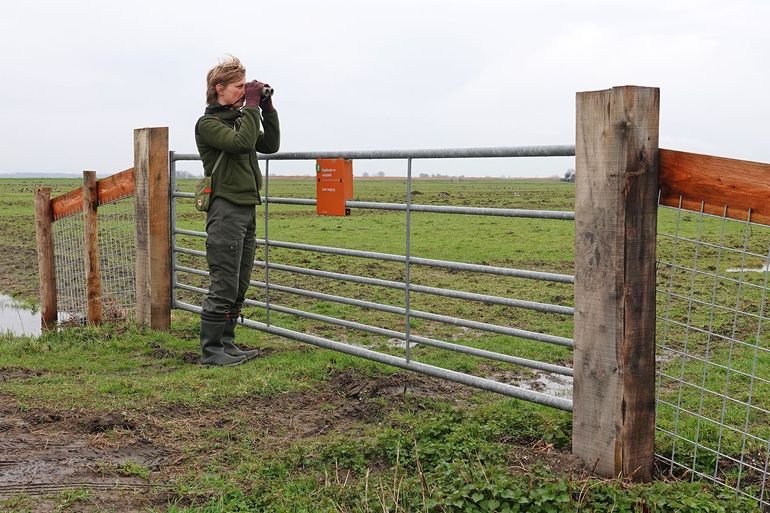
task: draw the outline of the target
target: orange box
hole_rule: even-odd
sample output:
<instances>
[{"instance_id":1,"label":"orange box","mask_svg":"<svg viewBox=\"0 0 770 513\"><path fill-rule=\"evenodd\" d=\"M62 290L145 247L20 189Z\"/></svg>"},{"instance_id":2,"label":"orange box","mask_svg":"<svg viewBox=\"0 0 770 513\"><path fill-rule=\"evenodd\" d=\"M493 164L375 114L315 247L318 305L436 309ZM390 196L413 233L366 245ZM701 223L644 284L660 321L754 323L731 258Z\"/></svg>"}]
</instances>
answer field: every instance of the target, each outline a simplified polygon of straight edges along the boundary
<instances>
[{"instance_id":1,"label":"orange box","mask_svg":"<svg viewBox=\"0 0 770 513\"><path fill-rule=\"evenodd\" d=\"M325 215L344 216L350 214L350 209L345 207L345 202L353 197L353 182L352 161L345 159L320 159L316 161L316 171L317 215Z\"/></svg>"}]
</instances>

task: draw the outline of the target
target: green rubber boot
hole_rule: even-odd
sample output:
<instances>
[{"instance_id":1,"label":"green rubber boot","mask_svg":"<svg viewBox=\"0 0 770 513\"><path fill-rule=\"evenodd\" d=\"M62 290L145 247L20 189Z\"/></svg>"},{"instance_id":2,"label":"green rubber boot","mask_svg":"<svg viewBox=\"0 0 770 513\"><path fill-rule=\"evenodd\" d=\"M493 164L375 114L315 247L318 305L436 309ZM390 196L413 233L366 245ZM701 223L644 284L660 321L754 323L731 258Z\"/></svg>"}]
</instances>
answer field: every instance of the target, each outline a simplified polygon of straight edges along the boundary
<instances>
[{"instance_id":1,"label":"green rubber boot","mask_svg":"<svg viewBox=\"0 0 770 513\"><path fill-rule=\"evenodd\" d=\"M235 356L225 353L224 346L222 340L224 331L226 327L226 322L216 322L201 320L200 337L202 356L199 362L204 365L226 366L237 365L244 362L248 359L243 356Z\"/></svg>"},{"instance_id":2,"label":"green rubber boot","mask_svg":"<svg viewBox=\"0 0 770 513\"><path fill-rule=\"evenodd\" d=\"M227 355L241 357L245 357L247 360L255 357L259 354L259 350L242 350L234 343L235 337L235 330L237 322L237 317L233 317L225 320L225 325L221 340L224 350Z\"/></svg>"}]
</instances>

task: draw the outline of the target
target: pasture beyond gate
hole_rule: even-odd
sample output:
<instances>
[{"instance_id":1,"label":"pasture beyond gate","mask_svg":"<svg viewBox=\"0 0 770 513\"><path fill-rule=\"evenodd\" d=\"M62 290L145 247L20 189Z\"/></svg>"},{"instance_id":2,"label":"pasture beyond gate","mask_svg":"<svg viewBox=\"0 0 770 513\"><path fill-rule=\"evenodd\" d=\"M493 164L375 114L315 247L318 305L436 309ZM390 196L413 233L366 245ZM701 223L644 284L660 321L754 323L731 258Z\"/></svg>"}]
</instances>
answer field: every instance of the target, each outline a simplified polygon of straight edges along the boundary
<instances>
[{"instance_id":1,"label":"pasture beyond gate","mask_svg":"<svg viewBox=\"0 0 770 513\"><path fill-rule=\"evenodd\" d=\"M658 89L624 87L578 94L576 145L407 151L285 153L266 156L262 253L247 304L253 314L242 323L258 330L573 412L573 451L602 475L651 479L655 462L660 472L703 478L727 485L770 506L770 493L766 488L770 450L770 366L767 299L770 252L770 165L658 149ZM142 129L135 131L135 161L131 185L120 198L135 197L132 207L117 207L124 215L132 210L137 228L97 229L96 212L102 217L111 203L111 183L90 178L80 193L70 193L70 201L81 204L83 236L52 213L62 201L38 191L38 231L43 323L55 326L57 311L95 322L114 310L127 312L135 296L137 321L158 329L168 328L171 308L197 312L206 279L201 216L191 219L181 206L193 195L176 190L176 162L199 159L198 155L168 152L166 129ZM270 197L270 161L309 161L332 157L404 160L406 170L404 202L346 202L355 214L339 229L355 232L355 215L402 215L403 252L285 240L275 234L275 213L312 218L313 198ZM575 155L577 176L575 212L500 207L424 204L413 201L412 162L427 159L520 158ZM566 225L574 228L575 277L561 269L528 269L504 264L508 260L467 262L424 256L413 238L413 215L449 222L458 216L511 224L510 232L521 236L532 230ZM488 376L477 376L418 361L422 346L509 364L575 384L571 395L552 395ZM337 340L292 329L293 317L333 325ZM516 354L522 340L533 341L563 356L555 362ZM64 263L80 252L84 255L83 278L60 278ZM445 273L468 275L468 291L442 285ZM113 291L117 270L134 267L135 275L120 282L125 293ZM347 261L366 261L371 273L346 272ZM439 310L452 300L468 306L451 315ZM360 311L378 312L377 323L357 322ZM368 344L370 336L391 342L389 351ZM280 257L293 252L304 265L289 265ZM483 332L499 338L491 347L479 342ZM286 298L304 298L305 308L283 304ZM110 297L128 298L128 305L118 308ZM128 250L106 240L112 232ZM60 300L69 294L83 301ZM350 296L338 293L343 283ZM515 237L500 242L506 248Z\"/></svg>"}]
</instances>

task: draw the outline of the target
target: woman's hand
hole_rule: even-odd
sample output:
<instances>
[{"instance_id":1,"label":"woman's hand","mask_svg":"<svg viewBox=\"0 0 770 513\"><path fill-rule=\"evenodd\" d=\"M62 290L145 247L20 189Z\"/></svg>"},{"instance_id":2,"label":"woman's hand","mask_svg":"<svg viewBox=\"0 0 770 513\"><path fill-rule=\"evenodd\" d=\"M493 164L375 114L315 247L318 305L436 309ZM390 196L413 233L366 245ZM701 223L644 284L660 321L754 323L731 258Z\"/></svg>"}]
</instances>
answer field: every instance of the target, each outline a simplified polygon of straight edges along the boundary
<instances>
[{"instance_id":1,"label":"woman's hand","mask_svg":"<svg viewBox=\"0 0 770 513\"><path fill-rule=\"evenodd\" d=\"M263 89L264 84L258 81L254 80L245 84L245 107L256 107L260 105L262 87Z\"/></svg>"}]
</instances>

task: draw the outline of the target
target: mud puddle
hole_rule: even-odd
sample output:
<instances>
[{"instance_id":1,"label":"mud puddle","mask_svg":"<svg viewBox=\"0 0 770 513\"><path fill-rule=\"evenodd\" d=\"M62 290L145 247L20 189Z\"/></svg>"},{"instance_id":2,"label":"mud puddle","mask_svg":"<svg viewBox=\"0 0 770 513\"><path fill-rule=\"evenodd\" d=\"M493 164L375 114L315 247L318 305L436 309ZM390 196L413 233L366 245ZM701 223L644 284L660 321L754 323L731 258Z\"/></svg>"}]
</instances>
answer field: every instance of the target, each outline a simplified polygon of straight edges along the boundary
<instances>
[{"instance_id":1,"label":"mud puddle","mask_svg":"<svg viewBox=\"0 0 770 513\"><path fill-rule=\"evenodd\" d=\"M0 334L9 333L15 336L23 336L36 337L41 334L41 315L39 311L29 307L9 296L0 294ZM77 317L64 312L58 312L58 319L59 326L70 324L75 325L80 324Z\"/></svg>"},{"instance_id":2,"label":"mud puddle","mask_svg":"<svg viewBox=\"0 0 770 513\"><path fill-rule=\"evenodd\" d=\"M539 392L552 396L563 398L572 398L573 388L573 377L549 373L537 373L537 376L533 379L523 382L519 386L522 388Z\"/></svg>"},{"instance_id":3,"label":"mud puddle","mask_svg":"<svg viewBox=\"0 0 770 513\"><path fill-rule=\"evenodd\" d=\"M156 446L132 434L133 425L118 417L68 418L58 414L48 413L43 414L15 412L10 408L0 414L0 498L7 498L16 494L45 495L75 488L110 491L132 491L153 489L157 486L147 480L151 473L160 469L170 458L172 451Z\"/></svg>"},{"instance_id":4,"label":"mud puddle","mask_svg":"<svg viewBox=\"0 0 770 513\"><path fill-rule=\"evenodd\" d=\"M0 295L0 332L6 333L10 333L17 336L38 336L41 332L41 321L39 312L27 307L10 297L5 295Z\"/></svg>"},{"instance_id":5,"label":"mud puddle","mask_svg":"<svg viewBox=\"0 0 770 513\"><path fill-rule=\"evenodd\" d=\"M482 374L482 376L499 382L513 385L526 390L534 391L556 397L571 399L573 392L573 377L564 375L538 371L533 374L524 375L519 371L508 371L492 370Z\"/></svg>"}]
</instances>

